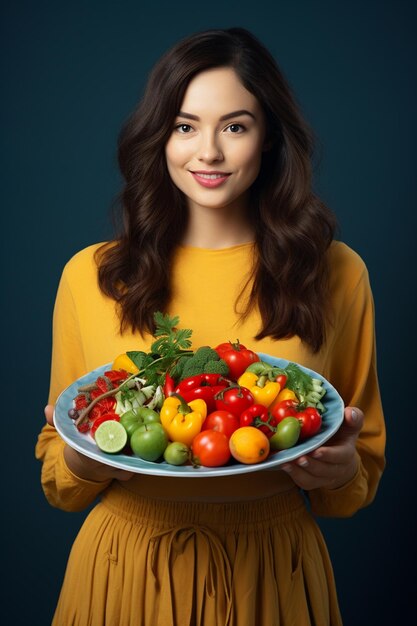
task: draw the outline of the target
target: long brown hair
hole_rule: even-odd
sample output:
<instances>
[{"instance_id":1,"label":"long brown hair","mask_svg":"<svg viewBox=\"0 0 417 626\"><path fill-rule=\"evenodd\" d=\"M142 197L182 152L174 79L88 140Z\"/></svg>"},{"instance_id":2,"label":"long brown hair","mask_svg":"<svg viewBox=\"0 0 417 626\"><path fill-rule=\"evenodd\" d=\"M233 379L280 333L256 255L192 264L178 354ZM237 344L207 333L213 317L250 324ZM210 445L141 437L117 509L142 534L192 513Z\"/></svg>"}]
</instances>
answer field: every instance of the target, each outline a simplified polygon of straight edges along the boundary
<instances>
[{"instance_id":1,"label":"long brown hair","mask_svg":"<svg viewBox=\"0 0 417 626\"><path fill-rule=\"evenodd\" d=\"M99 283L102 290L119 304L122 331L129 326L134 330L154 332L154 311L166 311L171 297L171 265L174 252L183 235L187 220L187 209L183 195L172 182L166 166L165 148L189 83L197 73L216 67L232 67L245 87L259 100L265 114L269 149L264 153L260 173L251 190L252 208L256 236L257 258L252 279L251 298L243 317L257 304L263 322L256 339L268 336L279 339L297 335L315 351L319 350L325 338L325 304L327 300L328 280L327 250L333 238L335 227L335 217L312 191L312 175L313 137L298 108L290 87L269 51L247 30L238 28L202 32L182 40L162 57L151 73L143 98L121 131L118 148L119 166L125 182L120 198L123 221L122 233L113 242L98 251Z\"/></svg>"}]
</instances>

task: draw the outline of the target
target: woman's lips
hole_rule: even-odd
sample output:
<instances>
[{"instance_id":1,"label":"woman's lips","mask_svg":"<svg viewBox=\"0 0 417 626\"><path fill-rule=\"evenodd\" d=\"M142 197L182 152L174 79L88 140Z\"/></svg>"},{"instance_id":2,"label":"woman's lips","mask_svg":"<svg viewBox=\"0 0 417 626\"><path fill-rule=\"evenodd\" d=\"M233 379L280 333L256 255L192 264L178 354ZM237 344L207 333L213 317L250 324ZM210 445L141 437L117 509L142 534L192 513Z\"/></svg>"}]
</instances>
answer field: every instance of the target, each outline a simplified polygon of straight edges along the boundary
<instances>
[{"instance_id":1,"label":"woman's lips","mask_svg":"<svg viewBox=\"0 0 417 626\"><path fill-rule=\"evenodd\" d=\"M208 188L214 188L218 187L224 183L230 175L230 174L223 172L207 172L199 171L197 172L191 171L193 178L202 186Z\"/></svg>"}]
</instances>

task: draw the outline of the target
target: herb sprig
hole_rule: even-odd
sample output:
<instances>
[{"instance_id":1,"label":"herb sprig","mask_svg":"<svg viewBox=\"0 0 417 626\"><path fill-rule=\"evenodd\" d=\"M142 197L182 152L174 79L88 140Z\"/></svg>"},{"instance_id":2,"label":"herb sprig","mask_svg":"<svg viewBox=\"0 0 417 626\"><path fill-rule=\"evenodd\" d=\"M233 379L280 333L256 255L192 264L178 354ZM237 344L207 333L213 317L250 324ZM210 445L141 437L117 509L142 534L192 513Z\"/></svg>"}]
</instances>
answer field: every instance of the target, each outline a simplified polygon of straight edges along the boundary
<instances>
[{"instance_id":1,"label":"herb sprig","mask_svg":"<svg viewBox=\"0 0 417 626\"><path fill-rule=\"evenodd\" d=\"M153 335L155 339L151 345L149 352L137 351L131 351L127 352L128 357L132 360L139 370L138 375L145 375L148 384L163 384L163 379L167 371L181 358L192 355L191 344L192 329L178 329L179 320L178 316L171 317L158 311L154 314L155 326L155 330Z\"/></svg>"},{"instance_id":2,"label":"herb sprig","mask_svg":"<svg viewBox=\"0 0 417 626\"><path fill-rule=\"evenodd\" d=\"M149 352L139 351L127 351L127 355L140 371L131 375L118 386L97 397L85 408L81 412L75 423L78 426L88 419L88 415L92 408L101 400L136 385L133 379L140 377L145 378L147 385L163 386L166 372L181 359L194 354L191 345L192 329L178 329L179 320L178 316L171 317L167 314L157 312L154 314L155 326L154 336L156 340L151 344Z\"/></svg>"}]
</instances>

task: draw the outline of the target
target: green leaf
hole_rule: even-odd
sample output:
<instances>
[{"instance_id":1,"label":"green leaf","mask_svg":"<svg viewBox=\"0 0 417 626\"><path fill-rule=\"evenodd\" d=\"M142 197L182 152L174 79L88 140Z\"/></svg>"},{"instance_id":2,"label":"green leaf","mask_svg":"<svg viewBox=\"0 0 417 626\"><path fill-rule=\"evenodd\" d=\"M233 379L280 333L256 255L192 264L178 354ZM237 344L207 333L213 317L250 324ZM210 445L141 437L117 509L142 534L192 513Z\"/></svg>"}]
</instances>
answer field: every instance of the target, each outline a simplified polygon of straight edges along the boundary
<instances>
[{"instance_id":1,"label":"green leaf","mask_svg":"<svg viewBox=\"0 0 417 626\"><path fill-rule=\"evenodd\" d=\"M298 395L304 397L308 392L311 386L312 382L312 378L295 364L290 362L285 369L285 372L288 377L286 386L291 389L295 391Z\"/></svg>"},{"instance_id":2,"label":"green leaf","mask_svg":"<svg viewBox=\"0 0 417 626\"><path fill-rule=\"evenodd\" d=\"M171 318L168 314L164 314L158 311L154 315L154 319L156 326L154 334L155 338L162 335L168 335L172 334L179 323L179 317L175 316Z\"/></svg>"},{"instance_id":3,"label":"green leaf","mask_svg":"<svg viewBox=\"0 0 417 626\"><path fill-rule=\"evenodd\" d=\"M142 351L127 351L126 354L138 368L140 370L144 369L152 361L152 357L148 354Z\"/></svg>"},{"instance_id":4,"label":"green leaf","mask_svg":"<svg viewBox=\"0 0 417 626\"><path fill-rule=\"evenodd\" d=\"M179 323L179 317L175 316L171 317L158 311L154 315L156 329L154 334L155 340L150 347L150 352L146 353L142 351L131 351L126 353L133 362L138 367L140 374L146 378L148 384L161 384L166 372L174 365L183 354L187 355L192 354L191 343L192 330L188 329L178 329L176 328Z\"/></svg>"},{"instance_id":5,"label":"green leaf","mask_svg":"<svg viewBox=\"0 0 417 626\"><path fill-rule=\"evenodd\" d=\"M192 343L190 339L192 335L192 330L188 329L180 329L176 332L174 341L177 347L183 350L187 350L191 347Z\"/></svg>"},{"instance_id":6,"label":"green leaf","mask_svg":"<svg viewBox=\"0 0 417 626\"><path fill-rule=\"evenodd\" d=\"M175 354L176 349L172 342L172 339L164 336L154 342L151 346L151 352L158 355L162 356L166 356L169 354Z\"/></svg>"}]
</instances>

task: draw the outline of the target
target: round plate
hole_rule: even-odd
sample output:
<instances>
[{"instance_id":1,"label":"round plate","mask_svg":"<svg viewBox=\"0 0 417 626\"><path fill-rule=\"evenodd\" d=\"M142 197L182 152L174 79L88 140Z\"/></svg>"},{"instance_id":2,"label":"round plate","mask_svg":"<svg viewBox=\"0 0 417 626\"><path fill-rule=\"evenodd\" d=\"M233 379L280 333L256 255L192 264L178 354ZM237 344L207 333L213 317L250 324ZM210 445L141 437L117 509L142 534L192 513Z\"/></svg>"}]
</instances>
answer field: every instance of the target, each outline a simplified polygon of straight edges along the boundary
<instances>
[{"instance_id":1,"label":"round plate","mask_svg":"<svg viewBox=\"0 0 417 626\"><path fill-rule=\"evenodd\" d=\"M322 428L318 434L292 448L274 453L264 461L258 464L246 465L233 461L224 466L214 468L200 467L196 468L190 465L180 466L170 465L164 461L158 462L148 462L137 457L123 454L111 455L103 452L99 449L90 435L79 432L72 421L68 416L68 411L73 405L73 399L77 396L79 386L94 382L98 376L111 368L111 363L92 371L79 379L62 392L57 401L54 414L54 422L56 429L64 441L71 447L84 455L108 465L133 472L156 475L181 477L222 476L273 469L284 463L291 461L304 454L310 453L329 439L338 429L343 421L344 413L344 402L333 386L319 374L307 368L299 366L306 372L312 376L322 380L326 391L323 401L326 410L323 416ZM283 368L288 364L286 360L259 353L260 359L279 367Z\"/></svg>"}]
</instances>

